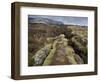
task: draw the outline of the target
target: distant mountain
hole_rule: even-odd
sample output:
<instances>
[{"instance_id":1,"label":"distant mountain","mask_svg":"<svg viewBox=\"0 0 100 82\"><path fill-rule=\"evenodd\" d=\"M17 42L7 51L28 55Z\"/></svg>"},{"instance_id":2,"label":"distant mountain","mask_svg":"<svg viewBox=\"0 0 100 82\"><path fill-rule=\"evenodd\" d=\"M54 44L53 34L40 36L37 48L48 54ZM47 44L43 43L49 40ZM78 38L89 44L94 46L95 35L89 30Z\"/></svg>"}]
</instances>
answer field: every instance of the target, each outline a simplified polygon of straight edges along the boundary
<instances>
[{"instance_id":1,"label":"distant mountain","mask_svg":"<svg viewBox=\"0 0 100 82\"><path fill-rule=\"evenodd\" d=\"M29 23L38 23L49 24L53 24L62 25L64 24L60 21L52 20L53 19L44 18L38 17L40 18L30 18L28 19Z\"/></svg>"}]
</instances>

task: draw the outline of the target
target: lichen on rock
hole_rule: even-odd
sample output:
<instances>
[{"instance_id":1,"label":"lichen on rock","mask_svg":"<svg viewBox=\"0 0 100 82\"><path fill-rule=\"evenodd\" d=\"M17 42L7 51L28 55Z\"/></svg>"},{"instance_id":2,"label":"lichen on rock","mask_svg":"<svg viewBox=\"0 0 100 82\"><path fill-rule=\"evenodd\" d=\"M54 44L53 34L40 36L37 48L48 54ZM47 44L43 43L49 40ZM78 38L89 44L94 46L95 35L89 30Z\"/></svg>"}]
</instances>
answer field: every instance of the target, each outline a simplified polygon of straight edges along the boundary
<instances>
[{"instance_id":1,"label":"lichen on rock","mask_svg":"<svg viewBox=\"0 0 100 82\"><path fill-rule=\"evenodd\" d=\"M33 62L35 66L41 65L45 65L43 66L48 65L62 65L77 64L83 64L84 63L80 56L75 53L74 49L70 46L68 44L68 39L64 37L66 36L63 34L58 35L60 36L54 37L48 37L44 46L44 47L37 51L35 55L32 57L34 60L34 62Z\"/></svg>"}]
</instances>

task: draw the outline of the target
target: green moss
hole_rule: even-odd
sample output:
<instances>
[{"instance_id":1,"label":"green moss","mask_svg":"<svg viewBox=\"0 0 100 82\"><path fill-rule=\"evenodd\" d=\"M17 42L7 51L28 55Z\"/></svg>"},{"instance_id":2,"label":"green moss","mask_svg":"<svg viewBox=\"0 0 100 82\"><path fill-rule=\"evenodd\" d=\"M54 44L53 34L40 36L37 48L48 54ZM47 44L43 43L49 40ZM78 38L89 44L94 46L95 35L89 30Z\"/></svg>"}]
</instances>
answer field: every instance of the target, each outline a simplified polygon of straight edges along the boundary
<instances>
[{"instance_id":1,"label":"green moss","mask_svg":"<svg viewBox=\"0 0 100 82\"><path fill-rule=\"evenodd\" d=\"M67 46L66 49L65 54L71 56L69 55L73 55L74 51L71 47Z\"/></svg>"},{"instance_id":2,"label":"green moss","mask_svg":"<svg viewBox=\"0 0 100 82\"><path fill-rule=\"evenodd\" d=\"M43 65L49 65L52 61L52 59L56 50L56 48L57 40L55 41L54 42L52 46L53 46L53 50L52 48L49 54L45 60L44 61Z\"/></svg>"},{"instance_id":3,"label":"green moss","mask_svg":"<svg viewBox=\"0 0 100 82\"><path fill-rule=\"evenodd\" d=\"M75 62L74 56L66 56L70 63L73 64L77 64L76 60Z\"/></svg>"},{"instance_id":4,"label":"green moss","mask_svg":"<svg viewBox=\"0 0 100 82\"><path fill-rule=\"evenodd\" d=\"M66 57L70 63L74 64L78 64L77 63L74 58L75 53L73 49L71 47L67 46L66 48L66 52L65 53Z\"/></svg>"},{"instance_id":5,"label":"green moss","mask_svg":"<svg viewBox=\"0 0 100 82\"><path fill-rule=\"evenodd\" d=\"M52 61L52 59L54 55L56 49L52 49L50 53L44 61L43 65L49 65Z\"/></svg>"}]
</instances>

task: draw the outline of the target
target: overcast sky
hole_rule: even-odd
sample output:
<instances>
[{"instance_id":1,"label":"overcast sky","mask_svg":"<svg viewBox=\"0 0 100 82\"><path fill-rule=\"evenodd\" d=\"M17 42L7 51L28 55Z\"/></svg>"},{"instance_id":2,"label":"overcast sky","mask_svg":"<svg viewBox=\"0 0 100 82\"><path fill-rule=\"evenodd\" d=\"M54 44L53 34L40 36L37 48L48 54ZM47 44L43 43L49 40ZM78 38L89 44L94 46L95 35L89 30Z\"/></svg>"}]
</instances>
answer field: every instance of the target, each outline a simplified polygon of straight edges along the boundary
<instances>
[{"instance_id":1,"label":"overcast sky","mask_svg":"<svg viewBox=\"0 0 100 82\"><path fill-rule=\"evenodd\" d=\"M54 20L63 22L65 24L72 24L77 25L88 26L88 17L78 17L64 16L53 16L39 15L29 15L28 18L37 18L41 17L42 18L46 18Z\"/></svg>"}]
</instances>

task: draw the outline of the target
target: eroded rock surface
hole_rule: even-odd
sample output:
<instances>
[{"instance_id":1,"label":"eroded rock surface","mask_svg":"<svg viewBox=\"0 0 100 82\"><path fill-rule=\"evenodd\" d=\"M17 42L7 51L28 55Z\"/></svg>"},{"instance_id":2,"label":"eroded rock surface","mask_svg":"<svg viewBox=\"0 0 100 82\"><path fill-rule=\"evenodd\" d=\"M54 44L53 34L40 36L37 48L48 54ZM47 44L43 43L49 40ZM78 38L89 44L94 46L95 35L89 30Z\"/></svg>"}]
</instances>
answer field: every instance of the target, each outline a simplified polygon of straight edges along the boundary
<instances>
[{"instance_id":1,"label":"eroded rock surface","mask_svg":"<svg viewBox=\"0 0 100 82\"><path fill-rule=\"evenodd\" d=\"M33 57L34 61L34 63L33 61L34 65L62 65L77 64L83 64L84 63L82 58L78 55L77 55L72 47L68 45L68 41L64 34L60 34L59 36L55 37L53 37L47 38L47 43L46 41L45 46L38 51L36 53Z\"/></svg>"}]
</instances>

